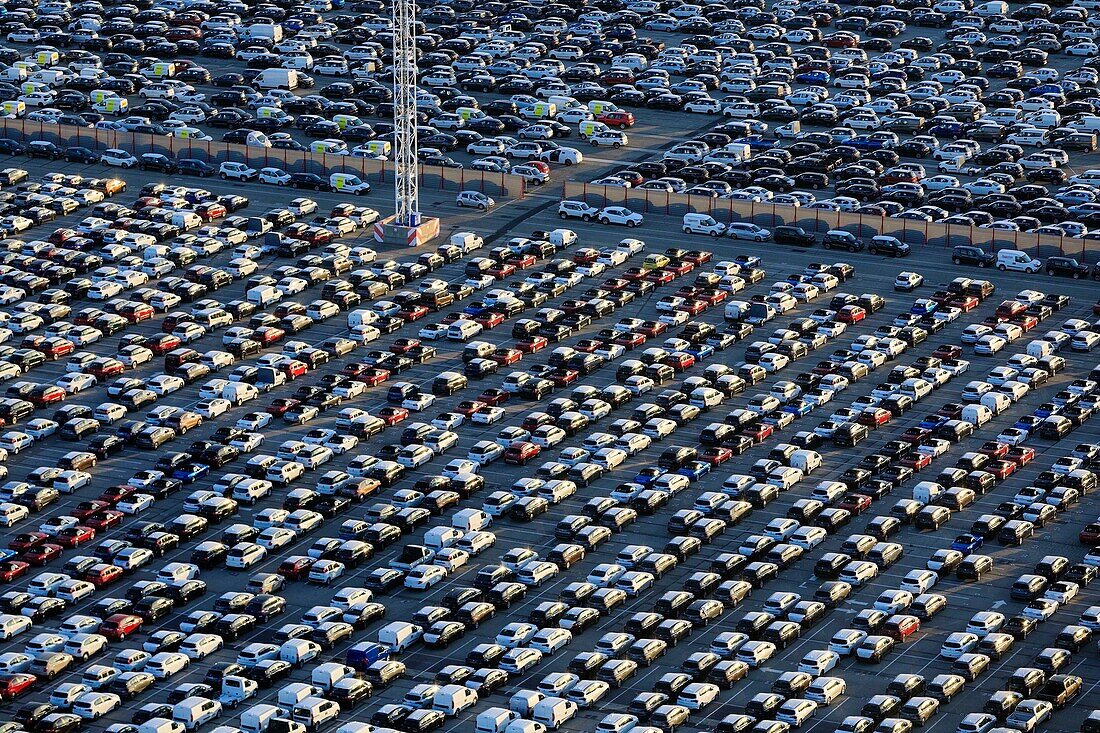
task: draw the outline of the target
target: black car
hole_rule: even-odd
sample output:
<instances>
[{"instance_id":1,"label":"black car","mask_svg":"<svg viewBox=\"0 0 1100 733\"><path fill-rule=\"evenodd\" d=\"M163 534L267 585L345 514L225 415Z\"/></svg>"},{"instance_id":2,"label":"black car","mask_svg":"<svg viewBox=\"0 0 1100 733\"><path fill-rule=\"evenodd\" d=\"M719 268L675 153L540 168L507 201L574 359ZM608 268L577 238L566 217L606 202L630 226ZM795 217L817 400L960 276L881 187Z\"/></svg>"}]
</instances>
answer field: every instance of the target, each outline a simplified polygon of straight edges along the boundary
<instances>
[{"instance_id":1,"label":"black car","mask_svg":"<svg viewBox=\"0 0 1100 733\"><path fill-rule=\"evenodd\" d=\"M204 177L209 177L213 175L217 172L217 168L201 160L197 159L188 158L177 161L177 172L183 174Z\"/></svg>"},{"instance_id":2,"label":"black car","mask_svg":"<svg viewBox=\"0 0 1100 733\"><path fill-rule=\"evenodd\" d=\"M68 162L92 164L100 162L101 158L100 154L86 147L74 147L65 148L63 159Z\"/></svg>"},{"instance_id":3,"label":"black car","mask_svg":"<svg viewBox=\"0 0 1100 733\"><path fill-rule=\"evenodd\" d=\"M1077 279L1089 275L1090 269L1088 264L1080 263L1075 259L1063 256L1048 257L1046 263L1046 271L1048 275L1070 277Z\"/></svg>"},{"instance_id":4,"label":"black car","mask_svg":"<svg viewBox=\"0 0 1100 733\"><path fill-rule=\"evenodd\" d=\"M319 191L331 189L328 181L317 174L311 173L292 173L289 181L290 185L296 188L305 188Z\"/></svg>"},{"instance_id":5,"label":"black car","mask_svg":"<svg viewBox=\"0 0 1100 733\"><path fill-rule=\"evenodd\" d=\"M25 151L25 146L17 141L10 139L0 139L0 154L17 155L22 155Z\"/></svg>"},{"instance_id":6,"label":"black car","mask_svg":"<svg viewBox=\"0 0 1100 733\"><path fill-rule=\"evenodd\" d=\"M777 244L789 244L806 247L813 246L816 241L815 235L798 226L782 225L775 227L773 232L774 240Z\"/></svg>"},{"instance_id":7,"label":"black car","mask_svg":"<svg viewBox=\"0 0 1100 733\"><path fill-rule=\"evenodd\" d=\"M45 158L51 160L59 160L63 155L63 151L55 144L49 141L32 141L26 147L25 151L28 156L34 158Z\"/></svg>"},{"instance_id":8,"label":"black car","mask_svg":"<svg viewBox=\"0 0 1100 733\"><path fill-rule=\"evenodd\" d=\"M178 171L178 164L174 161L161 153L142 153L139 158L138 167L142 170L150 170L170 174L174 173Z\"/></svg>"}]
</instances>

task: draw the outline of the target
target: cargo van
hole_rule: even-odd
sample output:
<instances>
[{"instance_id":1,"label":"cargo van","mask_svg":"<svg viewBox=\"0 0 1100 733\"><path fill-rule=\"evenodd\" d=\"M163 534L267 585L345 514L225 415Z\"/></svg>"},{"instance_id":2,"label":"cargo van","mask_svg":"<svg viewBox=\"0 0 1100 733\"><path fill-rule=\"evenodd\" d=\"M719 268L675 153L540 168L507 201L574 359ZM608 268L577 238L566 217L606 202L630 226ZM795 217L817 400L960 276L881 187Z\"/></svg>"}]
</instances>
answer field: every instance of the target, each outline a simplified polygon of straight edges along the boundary
<instances>
[{"instance_id":1,"label":"cargo van","mask_svg":"<svg viewBox=\"0 0 1100 733\"><path fill-rule=\"evenodd\" d=\"M478 694L473 690L460 685L448 684L439 689L434 696L432 702L432 709L443 713L448 717L455 717L460 713L478 702Z\"/></svg>"},{"instance_id":2,"label":"cargo van","mask_svg":"<svg viewBox=\"0 0 1100 733\"><path fill-rule=\"evenodd\" d=\"M254 78L253 82L261 89L278 89L293 90L299 87L300 81L298 72L294 70L279 68L269 68L262 71Z\"/></svg>"},{"instance_id":3,"label":"cargo van","mask_svg":"<svg viewBox=\"0 0 1100 733\"><path fill-rule=\"evenodd\" d=\"M391 653L399 653L404 651L420 640L423 633L423 628L411 623L400 621L395 621L378 630L378 642L388 648Z\"/></svg>"},{"instance_id":4,"label":"cargo van","mask_svg":"<svg viewBox=\"0 0 1100 733\"><path fill-rule=\"evenodd\" d=\"M220 702L202 697L188 697L174 706L172 712L173 720L182 723L186 731L194 731L219 716L223 710Z\"/></svg>"},{"instance_id":5,"label":"cargo van","mask_svg":"<svg viewBox=\"0 0 1100 733\"><path fill-rule=\"evenodd\" d=\"M556 729L576 716L578 708L575 702L557 697L547 697L535 705L531 717L537 722L541 723L551 730Z\"/></svg>"},{"instance_id":6,"label":"cargo van","mask_svg":"<svg viewBox=\"0 0 1100 733\"><path fill-rule=\"evenodd\" d=\"M475 733L503 733L509 724L521 717L519 713L500 707L491 707L478 714L476 720Z\"/></svg>"},{"instance_id":7,"label":"cargo van","mask_svg":"<svg viewBox=\"0 0 1100 733\"><path fill-rule=\"evenodd\" d=\"M321 697L312 696L306 698L293 707L291 719L302 724L308 729L313 730L336 718L339 714L341 709L339 704Z\"/></svg>"},{"instance_id":8,"label":"cargo van","mask_svg":"<svg viewBox=\"0 0 1100 733\"><path fill-rule=\"evenodd\" d=\"M963 408L961 415L962 420L971 424L976 428L983 426L993 418L993 413L991 409L983 404L977 405L969 405ZM1003 399L1008 400L1002 395L998 395ZM982 397L987 396L993 393L988 393Z\"/></svg>"},{"instance_id":9,"label":"cargo van","mask_svg":"<svg viewBox=\"0 0 1100 733\"><path fill-rule=\"evenodd\" d=\"M371 189L370 184L364 181L358 176L351 173L338 172L332 173L329 177L329 184L334 192L359 195L370 193Z\"/></svg>"},{"instance_id":10,"label":"cargo van","mask_svg":"<svg viewBox=\"0 0 1100 733\"><path fill-rule=\"evenodd\" d=\"M979 401L979 405L988 409L992 415L998 415L1010 408L1011 402L1007 396L999 392L989 392L982 396Z\"/></svg>"}]
</instances>

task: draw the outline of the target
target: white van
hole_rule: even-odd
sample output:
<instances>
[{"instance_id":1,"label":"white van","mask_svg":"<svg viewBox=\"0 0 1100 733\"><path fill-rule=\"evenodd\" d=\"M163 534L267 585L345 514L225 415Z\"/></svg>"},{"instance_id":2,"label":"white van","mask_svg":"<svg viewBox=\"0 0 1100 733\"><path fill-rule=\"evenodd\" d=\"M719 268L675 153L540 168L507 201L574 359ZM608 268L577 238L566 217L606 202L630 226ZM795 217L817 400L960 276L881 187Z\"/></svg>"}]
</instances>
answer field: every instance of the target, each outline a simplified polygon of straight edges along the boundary
<instances>
[{"instance_id":1,"label":"white van","mask_svg":"<svg viewBox=\"0 0 1100 733\"><path fill-rule=\"evenodd\" d=\"M683 216L682 230L686 234L703 234L715 237L721 237L726 231L726 225L716 220L711 215L702 213L688 213Z\"/></svg>"},{"instance_id":2,"label":"white van","mask_svg":"<svg viewBox=\"0 0 1100 733\"><path fill-rule=\"evenodd\" d=\"M520 718L519 713L513 711L502 707L491 707L478 714L476 720L475 733L504 733L505 728L513 721Z\"/></svg>"},{"instance_id":3,"label":"white van","mask_svg":"<svg viewBox=\"0 0 1100 733\"><path fill-rule=\"evenodd\" d=\"M532 714L534 720L543 724L552 731L575 717L578 708L575 702L556 697L548 697L536 704Z\"/></svg>"},{"instance_id":4,"label":"white van","mask_svg":"<svg viewBox=\"0 0 1100 733\"><path fill-rule=\"evenodd\" d=\"M800 470L804 474L810 474L822 465L822 456L818 452L811 450L800 449L791 454L789 461L792 467Z\"/></svg>"},{"instance_id":5,"label":"white van","mask_svg":"<svg viewBox=\"0 0 1100 733\"><path fill-rule=\"evenodd\" d=\"M922 481L915 485L912 490L912 498L921 503L927 505L932 503L945 493L946 490L944 486L938 483L930 481Z\"/></svg>"},{"instance_id":6,"label":"white van","mask_svg":"<svg viewBox=\"0 0 1100 733\"><path fill-rule=\"evenodd\" d=\"M254 304L260 308L264 308L281 300L283 296L282 292L275 287L270 285L261 285L249 289L246 293L246 300Z\"/></svg>"},{"instance_id":7,"label":"white van","mask_svg":"<svg viewBox=\"0 0 1100 733\"><path fill-rule=\"evenodd\" d=\"M1053 353L1053 346L1050 342L1043 340L1033 340L1028 343L1026 350L1027 355L1040 359L1049 356Z\"/></svg>"},{"instance_id":8,"label":"white van","mask_svg":"<svg viewBox=\"0 0 1100 733\"><path fill-rule=\"evenodd\" d=\"M1011 401L1008 396L999 392L989 392L982 396L979 401L979 405L987 408L991 411L993 415L998 415L1011 407Z\"/></svg>"},{"instance_id":9,"label":"white van","mask_svg":"<svg viewBox=\"0 0 1100 733\"><path fill-rule=\"evenodd\" d=\"M222 711L222 706L219 701L197 696L193 696L182 700L173 707L172 715L174 720L183 724L186 731L194 731L219 716Z\"/></svg>"},{"instance_id":10,"label":"white van","mask_svg":"<svg viewBox=\"0 0 1100 733\"><path fill-rule=\"evenodd\" d=\"M961 415L962 420L970 423L976 427L980 427L989 422L993 417L993 413L991 409L983 404L969 405L963 408ZM1006 400L1008 399L1002 395L998 395Z\"/></svg>"},{"instance_id":11,"label":"white van","mask_svg":"<svg viewBox=\"0 0 1100 733\"><path fill-rule=\"evenodd\" d=\"M432 709L442 712L448 717L455 717L478 702L478 694L473 690L457 684L448 684L439 689L434 696L432 702Z\"/></svg>"},{"instance_id":12,"label":"white van","mask_svg":"<svg viewBox=\"0 0 1100 733\"><path fill-rule=\"evenodd\" d=\"M389 649L391 654L403 652L418 641L423 633L423 628L411 623L400 621L395 621L378 630L378 642Z\"/></svg>"},{"instance_id":13,"label":"white van","mask_svg":"<svg viewBox=\"0 0 1100 733\"><path fill-rule=\"evenodd\" d=\"M140 725L137 729L137 733L182 733L186 730L184 726L181 722L161 717L157 717L151 719Z\"/></svg>"},{"instance_id":14,"label":"white van","mask_svg":"<svg viewBox=\"0 0 1100 733\"><path fill-rule=\"evenodd\" d=\"M450 244L459 247L465 255L484 246L484 241L482 237L472 232L455 232L450 237Z\"/></svg>"},{"instance_id":15,"label":"white van","mask_svg":"<svg viewBox=\"0 0 1100 733\"><path fill-rule=\"evenodd\" d=\"M997 256L996 265L999 270L1006 271L1021 271L1029 273L1035 273L1039 272L1042 266L1042 262L1021 251L1008 249L1002 249L997 252Z\"/></svg>"},{"instance_id":16,"label":"white van","mask_svg":"<svg viewBox=\"0 0 1100 733\"><path fill-rule=\"evenodd\" d=\"M723 394L718 390L711 387L700 387L693 390L690 394L690 404L695 406L704 411L720 406L725 399Z\"/></svg>"},{"instance_id":17,"label":"white van","mask_svg":"<svg viewBox=\"0 0 1100 733\"><path fill-rule=\"evenodd\" d=\"M329 181L330 185L335 192L359 195L370 193L371 189L370 184L362 180L359 176L349 173L338 172L330 174Z\"/></svg>"},{"instance_id":18,"label":"white van","mask_svg":"<svg viewBox=\"0 0 1100 733\"><path fill-rule=\"evenodd\" d=\"M177 211L171 215L170 223L186 232L203 227L203 220L196 214L192 212L182 211Z\"/></svg>"},{"instance_id":19,"label":"white van","mask_svg":"<svg viewBox=\"0 0 1100 733\"><path fill-rule=\"evenodd\" d=\"M240 729L246 733L263 733L267 730L271 720L277 717L285 718L289 714L289 710L268 704L258 704L252 706L243 712L241 716Z\"/></svg>"}]
</instances>

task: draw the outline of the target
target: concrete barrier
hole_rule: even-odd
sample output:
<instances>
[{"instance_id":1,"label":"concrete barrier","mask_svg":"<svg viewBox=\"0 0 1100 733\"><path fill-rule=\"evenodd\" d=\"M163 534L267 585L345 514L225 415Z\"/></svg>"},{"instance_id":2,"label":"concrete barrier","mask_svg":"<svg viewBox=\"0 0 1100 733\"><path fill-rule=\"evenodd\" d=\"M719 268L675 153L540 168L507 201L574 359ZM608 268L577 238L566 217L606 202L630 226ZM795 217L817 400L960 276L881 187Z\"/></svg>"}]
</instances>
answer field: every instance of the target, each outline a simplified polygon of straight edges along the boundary
<instances>
[{"instance_id":1,"label":"concrete barrier","mask_svg":"<svg viewBox=\"0 0 1100 733\"><path fill-rule=\"evenodd\" d=\"M948 248L958 245L973 244L989 251L1008 248L1022 250L1041 258L1063 254L1091 263L1100 261L1100 241L1096 240L944 224L891 217L839 212L708 197L649 191L576 182L565 182L562 198L585 201L594 206L621 205L647 216L667 216L679 218L690 212L708 213L721 222L751 222L767 228L785 224L799 226L821 235L829 229L844 229L864 238L880 235L890 235L912 245Z\"/></svg>"},{"instance_id":2,"label":"concrete barrier","mask_svg":"<svg viewBox=\"0 0 1100 733\"><path fill-rule=\"evenodd\" d=\"M99 152L110 148L123 149L137 156L143 153L160 153L174 159L195 158L216 165L228 161L243 162L254 168L278 167L290 172L311 172L325 177L336 172L354 173L374 185L392 184L394 167L391 162L337 155L314 154L309 152L247 146L216 141L206 141L69 126L51 125L27 120L0 120L0 137L25 143L38 140L52 141L60 147L86 147ZM420 181L423 195L434 189L449 191L476 190L500 199L522 199L526 191L525 181L521 177L466 169L420 166Z\"/></svg>"}]
</instances>

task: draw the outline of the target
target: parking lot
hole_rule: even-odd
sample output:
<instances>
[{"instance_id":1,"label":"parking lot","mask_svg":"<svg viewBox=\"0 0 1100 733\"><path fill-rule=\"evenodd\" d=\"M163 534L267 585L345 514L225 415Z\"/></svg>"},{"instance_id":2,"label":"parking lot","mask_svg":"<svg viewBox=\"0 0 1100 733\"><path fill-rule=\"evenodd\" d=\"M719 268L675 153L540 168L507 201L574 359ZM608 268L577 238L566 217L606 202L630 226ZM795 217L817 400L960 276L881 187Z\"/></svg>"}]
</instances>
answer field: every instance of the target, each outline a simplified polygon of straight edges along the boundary
<instances>
[{"instance_id":1,"label":"parking lot","mask_svg":"<svg viewBox=\"0 0 1100 733\"><path fill-rule=\"evenodd\" d=\"M482 212L458 206L454 192L420 190L420 210L442 220L441 238L412 251L377 245L371 223L394 212L388 185L354 197L280 170L251 171L240 182L184 175L175 159L141 158L142 168L110 167L134 154L7 144L0 159L0 380L0 522L8 526L0 572L0 715L0 731L121 733L475 730L482 733L714 731L908 733L912 726L963 733L1100 730L1097 512L1100 266L1003 252L979 269L945 248L860 242L859 250L789 244L764 229L685 234L689 219L618 210L573 217L556 184L569 181L1030 232L1091 240L1100 217L1095 7L908 1L873 8L825 3L511 5L457 1L422 7L419 139L422 164L523 174L531 194ZM238 3L39 4L5 3L0 91L12 118L379 159L391 140L389 7L317 0L296 8ZM973 581L935 566L951 548L992 568ZM1045 576L1026 601L1012 588L1023 574ZM313 76L292 91L273 88L296 69ZM988 716L1011 689L1027 701ZM898 675L920 675L897 700ZM1019 531L1020 543L1003 541L1002 520Z\"/></svg>"},{"instance_id":2,"label":"parking lot","mask_svg":"<svg viewBox=\"0 0 1100 733\"><path fill-rule=\"evenodd\" d=\"M440 602L457 588L471 586L479 570L508 558L514 548L531 549L543 557L564 540L552 535L562 516L576 514L593 498L606 496L650 465L670 446L699 446L701 428L862 337L872 333L961 274L987 278L997 291L969 312L879 369L880 372L928 356L942 343L956 344L967 326L991 315L1001 301L1025 289L1070 296L1069 304L995 356L977 356L964 345L962 356L971 366L913 408L871 433L871 437L847 452L828 443L814 449L824 457L822 466L679 564L636 597L617 605L560 652L509 678L495 693L481 695L478 704L444 723L445 729L471 724L489 706L508 707L512 694L533 688L548 674L565 670L575 655L589 649L606 633L622 631L634 614L653 609L665 592L679 589L696 572L707 572L721 553L735 552L822 481L834 479L947 403L959 401L963 386L1024 351L1030 340L1072 318L1091 320L1095 293L1088 281L953 267L942 250L918 250L903 260L858 253L843 256L854 267L854 278L802 304L643 395L641 394L522 468L497 460L478 468L486 487L408 534L400 542L378 550L373 560L348 570L330 587L290 581L281 591L287 610L123 704L94 725L129 721L151 703L160 703L183 684L200 682L215 666L235 659L248 644L272 640L273 631L300 618L339 589L367 586L367 577L400 555L404 543L415 544L428 526L447 526L456 509L481 506L496 491L507 491L520 478L710 364L742 365L747 347L773 330L827 305L837 292L882 294L886 307L851 325L838 337L681 427L527 523L507 516L495 518L495 545L427 591L376 592L385 616L209 724L240 726L237 717L254 705L273 702L285 684L309 680L317 663L344 659L347 648L376 639L379 628ZM871 695L883 694L895 674L916 672L930 679L951 670L951 663L937 655L947 635L962 630L975 612L994 609L1011 617L1024 605L1009 598L1009 586L1044 556L1062 554L1072 562L1082 561L1076 533L1095 516L1090 495L1058 516L1020 546L1005 547L991 540L980 552L994 557L995 569L977 584L946 577L931 590L947 597L947 607L877 666L845 658L828 675L843 678L848 692L803 725L803 729L838 726L846 717L858 714ZM556 601L570 584L584 580L599 564L613 562L626 545L645 545L661 553L672 535L665 529L670 516L692 506L703 492L719 491L730 474L748 474L752 465L798 431L811 431L842 406L861 403L881 380L871 374L745 452L715 467L650 515L588 552L583 562L531 589L524 599L441 650L418 645L397 654L408 674L390 686L377 685L371 700L343 712L325 728L352 721L380 721L372 717L383 705L402 701L414 685L429 683L447 665L463 664L468 651L493 640L511 622L523 620L544 601ZM624 708L720 635L734 630L746 612L761 610L772 592L798 592L807 601L824 579L812 573L824 553L837 552L848 535L859 532L967 451L975 450L1096 366L1089 354L1060 350L1067 368L903 483L734 608L730 603L712 624L695 630L657 662L561 725L565 730L590 730L608 714ZM808 651L825 649L836 630L851 627L854 618L983 515L1012 499L1043 470L1079 443L1098 442L1093 420L1057 442L1028 438L1036 453L1034 461L932 532L905 527L889 539L905 546L905 555L715 701L691 713L686 727L709 731L728 715L741 713L756 694L770 691L778 676L795 669ZM696 268L404 421L428 420L500 385L504 375L544 363L554 347L580 344L623 317L676 320L661 301L720 262L762 253L759 245L722 238L684 241L678 222L653 219L641 230L569 222L579 240L556 256L585 261L581 249L611 247L632 234L645 241L645 250L601 274L587 277L539 306L541 309L565 303L586 289L641 263L646 256L699 242L713 257ZM362 504L353 504L244 572L205 567L198 575L206 594L176 607L133 638L111 644L87 663L77 663L7 706L12 713L27 700L46 700L59 683L76 683L90 664L109 664L118 651L146 643L150 631L175 629L196 610L210 608L224 591L241 591L253 573L275 572L286 557L302 555L322 537L336 537L343 521L379 511L374 502L417 502L399 491L438 473L481 440L493 440L507 426L516 426L541 405L513 397L502 405L505 415L492 424L467 423L456 428L460 443ZM164 445L156 455L130 447L91 468L92 482L11 528L10 534L33 530L48 518L71 514L83 502L151 467L167 451L185 451L191 442L400 338L415 338L425 323L436 322L489 292L475 294L315 369L285 388L261 396ZM1094 584L1058 610L944 708L927 726L955 727L966 715L981 710L988 695L1001 688L1016 667L1029 667L1037 652L1052 645L1062 627L1075 622L1094 601ZM5 643L4 652L20 653L32 635L58 628L71 613L95 615L103 596L121 598L134 582L151 580L169 562L189 562L194 546L219 536L232 523L252 524L282 502L286 490L276 490L253 506L240 505L239 512ZM438 202L451 231L455 228L497 237L469 256L477 256L514 238L562 225L553 206L537 198L514 205L515 216L523 221L497 232L507 209L479 215L453 211L448 202ZM241 470L248 454L96 534L95 543L65 552L43 569L35 568L7 585L12 592L23 589L42 570L53 571L98 543L122 537L139 522L170 522L192 491L208 489L223 473ZM460 366L463 344L445 340L424 341L438 349L435 357L396 375L345 404L374 413L387 405L386 388L400 379L429 388L435 375ZM761 267L767 273L743 292L728 296L748 300L749 294L770 292L772 283L821 260L830 264L841 256L819 250L791 250L774 246L761 254ZM1096 677L1094 646L1074 655L1064 671L1080 676L1086 682L1075 701L1041 726L1050 730L1077 730L1088 713ZM34 442L34 449L8 456L8 480L18 480L39 466L49 466L80 445L54 436ZM253 452L274 454L281 443L314 429L335 427L338 409L330 409L300 427L277 419L262 429L265 442ZM299 489L315 484L321 472L345 469L358 456L399 441L401 424L364 441L287 488ZM290 201L288 194L253 183L230 188L212 184L214 194L230 191L250 197L249 216ZM276 354L290 338L318 344L330 337L348 335L347 313L340 313L263 350ZM133 333L153 337L161 332L163 313L82 348L105 357L116 353L120 337ZM159 399L127 417L140 418L152 407L192 408L200 401L198 391L212 374ZM566 396L581 383L601 389L621 381L615 368L639 349L559 390L553 396ZM509 334L516 319L536 316L528 309L478 337L499 345L514 343ZM63 375L68 361L45 362L21 379L50 383ZM66 398L65 404L94 407L109 399L104 383ZM893 292L895 276L903 269L924 275L924 284L912 293ZM460 284L467 279L463 260L442 267L426 276ZM144 184L156 179L148 174L124 174L129 190L112 200L130 203ZM284 276L289 257L258 256L258 272ZM217 290L217 302L228 304L244 296L251 284L241 280ZM723 301L690 319L726 329ZM200 352L223 348L220 333L215 331L188 346ZM162 371L161 358L126 374L147 380ZM317 197L319 214L348 199L320 193ZM353 247L372 244L367 229L342 240ZM292 297L305 305L319 297L320 283ZM236 253L228 250L200 262L223 267ZM413 260L413 252L378 252L378 259ZM70 174L97 173L103 169L68 165L57 168ZM515 283L541 268L541 263L502 280ZM643 348L659 345L679 327L674 325ZM75 225L84 212L50 226ZM50 417L53 408L35 410L34 417ZM32 180L48 170L31 168Z\"/></svg>"}]
</instances>

